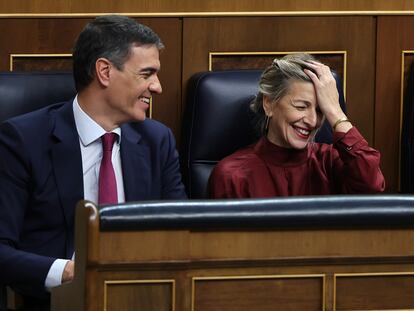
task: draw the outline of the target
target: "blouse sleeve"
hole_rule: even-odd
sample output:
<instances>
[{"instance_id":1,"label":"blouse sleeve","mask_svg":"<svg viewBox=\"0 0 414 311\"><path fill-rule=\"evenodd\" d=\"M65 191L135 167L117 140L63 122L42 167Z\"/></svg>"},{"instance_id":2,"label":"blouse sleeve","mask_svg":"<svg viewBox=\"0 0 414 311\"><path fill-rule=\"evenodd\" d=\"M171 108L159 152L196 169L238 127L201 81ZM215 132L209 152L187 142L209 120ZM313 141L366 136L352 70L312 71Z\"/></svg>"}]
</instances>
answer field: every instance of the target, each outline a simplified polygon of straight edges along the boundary
<instances>
[{"instance_id":1,"label":"blouse sleeve","mask_svg":"<svg viewBox=\"0 0 414 311\"><path fill-rule=\"evenodd\" d=\"M380 152L370 147L367 142L354 126L346 133L334 132L334 153L333 166L335 183L339 193L352 194L365 193L363 194L375 193L384 191L385 185L385 181L382 173L380 169Z\"/></svg>"}]
</instances>

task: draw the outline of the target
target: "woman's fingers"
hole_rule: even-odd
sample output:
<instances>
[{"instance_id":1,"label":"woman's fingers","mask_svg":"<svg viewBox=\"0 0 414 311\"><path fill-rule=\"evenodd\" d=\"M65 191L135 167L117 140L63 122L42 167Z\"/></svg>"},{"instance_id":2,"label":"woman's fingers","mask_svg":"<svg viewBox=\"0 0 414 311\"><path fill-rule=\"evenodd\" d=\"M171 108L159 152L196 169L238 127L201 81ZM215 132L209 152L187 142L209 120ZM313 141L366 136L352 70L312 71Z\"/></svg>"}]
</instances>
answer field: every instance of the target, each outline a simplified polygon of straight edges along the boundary
<instances>
[{"instance_id":1,"label":"woman's fingers","mask_svg":"<svg viewBox=\"0 0 414 311\"><path fill-rule=\"evenodd\" d=\"M329 78L333 77L329 67L321 63L314 61L311 61L307 62L308 67L314 71L319 79Z\"/></svg>"},{"instance_id":2,"label":"woman's fingers","mask_svg":"<svg viewBox=\"0 0 414 311\"><path fill-rule=\"evenodd\" d=\"M338 92L336 86L336 82L329 67L318 62L313 61L311 62L307 62L308 68L305 68L304 71L309 77L314 85L317 99L318 105L322 112L328 119L330 123L333 119L337 120L338 115L342 114L339 104L339 97Z\"/></svg>"},{"instance_id":3,"label":"woman's fingers","mask_svg":"<svg viewBox=\"0 0 414 311\"><path fill-rule=\"evenodd\" d=\"M320 82L319 79L318 75L316 73L309 69L304 69L304 72L307 74L314 84L315 85L316 85Z\"/></svg>"}]
</instances>

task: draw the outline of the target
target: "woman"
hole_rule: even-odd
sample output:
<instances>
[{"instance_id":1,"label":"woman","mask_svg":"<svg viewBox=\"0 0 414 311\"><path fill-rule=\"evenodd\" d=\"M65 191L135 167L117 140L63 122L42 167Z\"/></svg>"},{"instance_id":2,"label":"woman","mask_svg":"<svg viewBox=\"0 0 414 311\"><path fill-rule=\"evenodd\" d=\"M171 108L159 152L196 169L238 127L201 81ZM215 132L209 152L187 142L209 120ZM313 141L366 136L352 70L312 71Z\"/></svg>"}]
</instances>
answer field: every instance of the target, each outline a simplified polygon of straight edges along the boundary
<instances>
[{"instance_id":1,"label":"woman","mask_svg":"<svg viewBox=\"0 0 414 311\"><path fill-rule=\"evenodd\" d=\"M263 72L259 85L259 92L251 107L256 114L262 135L258 142L223 159L215 168L210 178L210 193L213 198L245 198L302 195L375 193L384 191L385 182L379 167L380 155L375 149L371 148L356 128L341 110L336 84L329 67L318 62L311 56L306 54L292 54L276 60ZM334 130L333 145L315 143L313 138L325 119L325 117Z\"/></svg>"}]
</instances>

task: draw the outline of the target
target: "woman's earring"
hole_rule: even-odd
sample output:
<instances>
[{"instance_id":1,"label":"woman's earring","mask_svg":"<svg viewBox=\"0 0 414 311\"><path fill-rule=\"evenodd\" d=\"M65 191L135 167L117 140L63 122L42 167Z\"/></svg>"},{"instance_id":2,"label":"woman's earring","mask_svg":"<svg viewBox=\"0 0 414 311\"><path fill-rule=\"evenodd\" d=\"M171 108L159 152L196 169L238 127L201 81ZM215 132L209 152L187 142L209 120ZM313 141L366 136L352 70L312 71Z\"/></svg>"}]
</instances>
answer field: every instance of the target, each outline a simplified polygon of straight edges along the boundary
<instances>
[{"instance_id":1,"label":"woman's earring","mask_svg":"<svg viewBox=\"0 0 414 311\"><path fill-rule=\"evenodd\" d=\"M267 134L269 126L270 118L267 114L265 117L264 129L264 133Z\"/></svg>"}]
</instances>

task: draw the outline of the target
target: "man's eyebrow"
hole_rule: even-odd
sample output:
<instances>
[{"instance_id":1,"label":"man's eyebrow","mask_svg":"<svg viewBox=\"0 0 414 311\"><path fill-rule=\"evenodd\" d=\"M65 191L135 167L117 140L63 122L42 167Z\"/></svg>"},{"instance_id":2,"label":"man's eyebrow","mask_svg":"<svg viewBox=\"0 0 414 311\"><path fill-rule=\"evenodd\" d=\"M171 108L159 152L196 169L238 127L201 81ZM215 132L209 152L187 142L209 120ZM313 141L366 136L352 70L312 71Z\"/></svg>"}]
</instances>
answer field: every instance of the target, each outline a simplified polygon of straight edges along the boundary
<instances>
[{"instance_id":1,"label":"man's eyebrow","mask_svg":"<svg viewBox=\"0 0 414 311\"><path fill-rule=\"evenodd\" d=\"M142 68L139 72L149 72L154 73L159 71L159 69L152 67L144 67L146 68Z\"/></svg>"}]
</instances>

